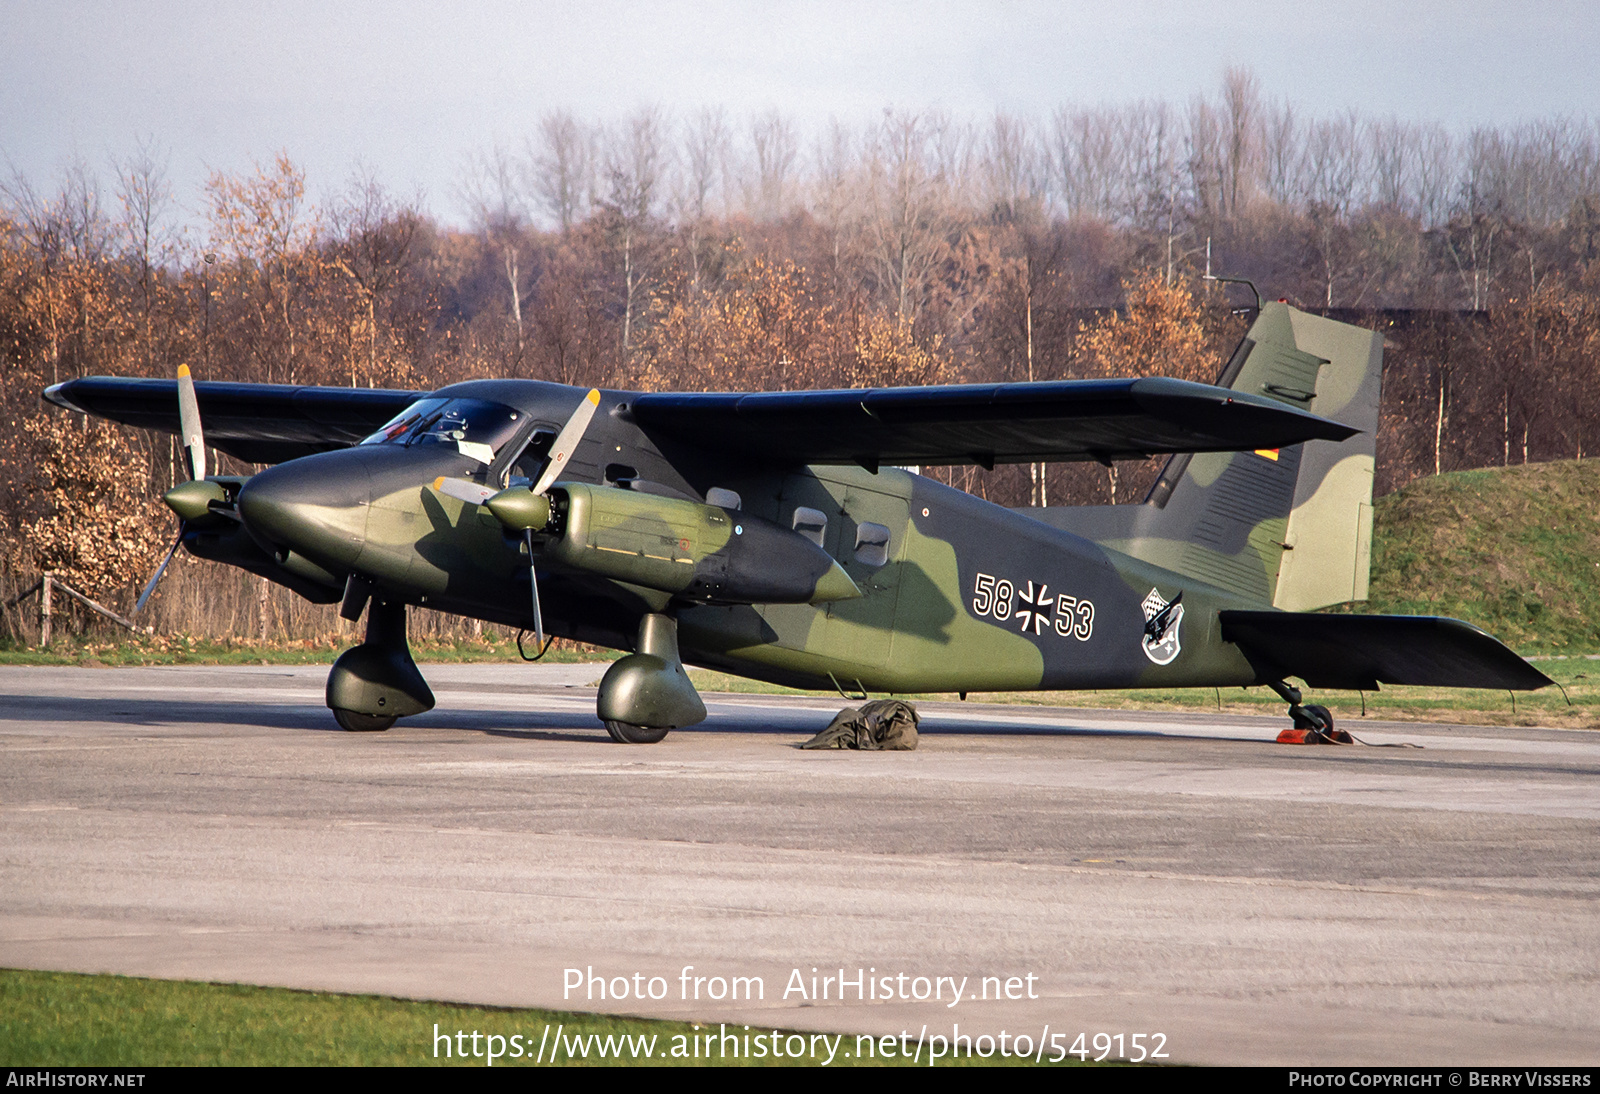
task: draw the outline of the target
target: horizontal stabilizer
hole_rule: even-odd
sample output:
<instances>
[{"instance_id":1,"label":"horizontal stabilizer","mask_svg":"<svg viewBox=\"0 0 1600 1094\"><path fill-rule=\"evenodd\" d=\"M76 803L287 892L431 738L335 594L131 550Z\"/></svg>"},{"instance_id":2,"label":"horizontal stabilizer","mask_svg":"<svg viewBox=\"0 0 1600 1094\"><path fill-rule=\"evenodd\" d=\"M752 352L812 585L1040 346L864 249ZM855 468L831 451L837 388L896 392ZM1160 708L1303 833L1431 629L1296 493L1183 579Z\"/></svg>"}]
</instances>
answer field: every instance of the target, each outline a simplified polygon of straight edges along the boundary
<instances>
[{"instance_id":1,"label":"horizontal stabilizer","mask_svg":"<svg viewBox=\"0 0 1600 1094\"><path fill-rule=\"evenodd\" d=\"M819 464L930 465L1133 459L1160 453L1269 450L1313 439L1343 440L1358 431L1266 397L1160 377L1155 378L907 388L749 393L655 393L636 396L629 410L646 433L665 435L701 447L715 447L778 462Z\"/></svg>"},{"instance_id":2,"label":"horizontal stabilizer","mask_svg":"<svg viewBox=\"0 0 1600 1094\"><path fill-rule=\"evenodd\" d=\"M392 390L203 381L194 383L206 444L250 463L275 463L305 455L347 447L373 432L421 396L417 392ZM180 429L176 380L167 379L84 377L51 386L44 394L50 403L131 426L178 433Z\"/></svg>"},{"instance_id":3,"label":"horizontal stabilizer","mask_svg":"<svg viewBox=\"0 0 1600 1094\"><path fill-rule=\"evenodd\" d=\"M1342 615L1272 611L1222 611L1220 617L1222 638L1239 646L1264 681L1296 676L1314 688L1376 690L1378 683L1446 687L1534 690L1553 682L1491 635L1466 622L1449 618L1416 616Z\"/></svg>"}]
</instances>

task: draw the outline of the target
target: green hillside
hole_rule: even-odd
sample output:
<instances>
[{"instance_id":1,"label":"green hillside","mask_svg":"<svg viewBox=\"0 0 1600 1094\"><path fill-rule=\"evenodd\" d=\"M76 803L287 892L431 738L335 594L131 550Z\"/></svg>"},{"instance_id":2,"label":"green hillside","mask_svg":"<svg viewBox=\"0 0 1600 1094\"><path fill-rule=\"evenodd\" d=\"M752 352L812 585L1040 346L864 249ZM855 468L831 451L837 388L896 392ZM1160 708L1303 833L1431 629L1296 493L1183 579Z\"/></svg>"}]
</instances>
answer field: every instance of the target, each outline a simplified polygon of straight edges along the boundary
<instances>
[{"instance_id":1,"label":"green hillside","mask_svg":"<svg viewBox=\"0 0 1600 1094\"><path fill-rule=\"evenodd\" d=\"M1600 652L1600 460L1561 462L1452 473L1419 480L1376 502L1370 600L1361 611L1454 616L1476 624L1523 653Z\"/></svg>"}]
</instances>

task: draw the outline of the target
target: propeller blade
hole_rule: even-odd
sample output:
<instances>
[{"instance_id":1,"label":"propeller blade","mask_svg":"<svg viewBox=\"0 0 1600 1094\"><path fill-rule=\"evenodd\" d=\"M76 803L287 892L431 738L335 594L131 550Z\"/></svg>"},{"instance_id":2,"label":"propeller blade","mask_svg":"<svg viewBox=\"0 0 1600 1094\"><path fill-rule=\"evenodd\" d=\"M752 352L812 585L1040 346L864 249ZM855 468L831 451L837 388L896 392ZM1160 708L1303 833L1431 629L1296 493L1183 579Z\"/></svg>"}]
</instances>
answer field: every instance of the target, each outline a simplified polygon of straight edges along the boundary
<instances>
[{"instance_id":1,"label":"propeller blade","mask_svg":"<svg viewBox=\"0 0 1600 1094\"><path fill-rule=\"evenodd\" d=\"M207 461L195 387L189 368L180 362L177 371L177 379L181 441L192 488L187 490L181 484L168 492L165 498L169 506L180 512L180 519L177 537L137 600L133 610L135 616L146 605L182 543L187 525L181 514L184 507L192 509L198 506L201 513L209 512L209 502L226 497L220 487L207 483Z\"/></svg>"},{"instance_id":2,"label":"propeller blade","mask_svg":"<svg viewBox=\"0 0 1600 1094\"><path fill-rule=\"evenodd\" d=\"M544 494L561 473L594 416L600 400L600 392L596 389L591 389L558 434L551 446L549 462L530 492L538 495Z\"/></svg>"},{"instance_id":3,"label":"propeller blade","mask_svg":"<svg viewBox=\"0 0 1600 1094\"><path fill-rule=\"evenodd\" d=\"M184 528L180 525L179 534L155 573L145 587L135 604L132 614L136 614L145 606L163 575L183 540Z\"/></svg>"},{"instance_id":4,"label":"propeller blade","mask_svg":"<svg viewBox=\"0 0 1600 1094\"><path fill-rule=\"evenodd\" d=\"M432 485L437 492L474 505L481 505L490 497L499 492L499 488L485 486L465 480L448 478L442 476L435 479Z\"/></svg>"},{"instance_id":5,"label":"propeller blade","mask_svg":"<svg viewBox=\"0 0 1600 1094\"><path fill-rule=\"evenodd\" d=\"M545 641L543 632L541 607L537 584L537 575L534 563L533 546L533 532L529 529L525 534L530 559L529 570L532 608L537 646L542 650Z\"/></svg>"},{"instance_id":6,"label":"propeller blade","mask_svg":"<svg viewBox=\"0 0 1600 1094\"><path fill-rule=\"evenodd\" d=\"M189 468L191 479L202 480L207 477L207 463L196 393L188 365L180 364L177 372L181 437Z\"/></svg>"}]
</instances>

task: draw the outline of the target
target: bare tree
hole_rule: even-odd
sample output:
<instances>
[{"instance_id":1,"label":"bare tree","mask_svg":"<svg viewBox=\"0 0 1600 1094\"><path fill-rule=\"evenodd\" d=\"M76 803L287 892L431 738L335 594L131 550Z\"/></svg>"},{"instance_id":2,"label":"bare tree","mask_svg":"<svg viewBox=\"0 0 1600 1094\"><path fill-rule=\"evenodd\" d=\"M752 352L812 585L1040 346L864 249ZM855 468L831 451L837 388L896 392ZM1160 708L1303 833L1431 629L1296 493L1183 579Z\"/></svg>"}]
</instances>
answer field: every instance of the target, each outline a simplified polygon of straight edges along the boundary
<instances>
[{"instance_id":1,"label":"bare tree","mask_svg":"<svg viewBox=\"0 0 1600 1094\"><path fill-rule=\"evenodd\" d=\"M685 125L683 165L675 175L674 203L681 224L688 228L692 291L700 291L702 276L702 238L706 220L714 212L714 196L726 178L731 144L731 135L724 110L707 108Z\"/></svg>"},{"instance_id":2,"label":"bare tree","mask_svg":"<svg viewBox=\"0 0 1600 1094\"><path fill-rule=\"evenodd\" d=\"M71 357L80 373L90 334L89 286L108 250L112 230L102 211L97 180L81 159L72 160L65 168L53 193L41 194L17 171L10 180L0 186L0 194L17 226L38 271L41 325L45 331L53 383L61 378L64 350L71 341L79 351Z\"/></svg>"},{"instance_id":3,"label":"bare tree","mask_svg":"<svg viewBox=\"0 0 1600 1094\"><path fill-rule=\"evenodd\" d=\"M1406 211L1413 188L1411 178L1418 156L1419 135L1415 127L1394 118L1369 124L1366 131L1372 179L1372 198L1379 204L1398 211Z\"/></svg>"},{"instance_id":4,"label":"bare tree","mask_svg":"<svg viewBox=\"0 0 1600 1094\"><path fill-rule=\"evenodd\" d=\"M834 118L818 140L814 154L815 169L811 203L814 214L828 230L832 246L833 275L838 278L843 254L843 242L848 225L859 214L864 186L859 183L860 154L853 133L843 124Z\"/></svg>"},{"instance_id":5,"label":"bare tree","mask_svg":"<svg viewBox=\"0 0 1600 1094\"><path fill-rule=\"evenodd\" d=\"M680 216L692 222L702 220L722 210L714 197L722 186L729 168L728 160L731 148L731 133L725 111L719 108L708 108L701 111L685 125L682 170L677 174L678 188L675 200Z\"/></svg>"},{"instance_id":6,"label":"bare tree","mask_svg":"<svg viewBox=\"0 0 1600 1094\"><path fill-rule=\"evenodd\" d=\"M915 321L925 301L930 277L947 248L946 230L949 211L942 178L930 170L927 158L928 132L920 115L888 113L874 134L868 158L870 177L870 204L867 225L871 263L884 295L896 317L903 322Z\"/></svg>"},{"instance_id":7,"label":"bare tree","mask_svg":"<svg viewBox=\"0 0 1600 1094\"><path fill-rule=\"evenodd\" d=\"M1067 108L1055 111L1051 134L1051 149L1058 190L1066 215L1092 217L1109 222L1115 217L1118 207L1118 190L1125 177L1124 149L1115 112L1104 108L1090 110Z\"/></svg>"},{"instance_id":8,"label":"bare tree","mask_svg":"<svg viewBox=\"0 0 1600 1094\"><path fill-rule=\"evenodd\" d=\"M1021 118L998 111L992 118L981 146L979 164L982 177L983 204L1002 220L1013 221L1027 210L1041 208L1046 195L1048 177L1030 126Z\"/></svg>"},{"instance_id":9,"label":"bare tree","mask_svg":"<svg viewBox=\"0 0 1600 1094\"><path fill-rule=\"evenodd\" d=\"M369 384L378 381L378 316L380 304L394 289L413 260L413 247L422 219L414 204L403 204L393 199L368 169L358 168L332 206L331 221L334 237L331 253L333 265L349 278L363 304ZM351 387L357 386L358 377L352 360Z\"/></svg>"},{"instance_id":10,"label":"bare tree","mask_svg":"<svg viewBox=\"0 0 1600 1094\"><path fill-rule=\"evenodd\" d=\"M1306 172L1305 184L1308 210L1313 226L1318 259L1323 271L1324 306L1333 307L1336 281L1343 272L1348 250L1349 218L1362 172L1363 149L1360 139L1360 118L1352 111L1335 119L1317 121L1309 127L1305 160Z\"/></svg>"},{"instance_id":11,"label":"bare tree","mask_svg":"<svg viewBox=\"0 0 1600 1094\"><path fill-rule=\"evenodd\" d=\"M1293 206L1300 199L1299 186L1303 148L1301 144L1301 128L1294 107L1286 101L1281 101L1266 109L1263 124L1263 150L1264 185L1268 197L1274 202L1285 207Z\"/></svg>"},{"instance_id":12,"label":"bare tree","mask_svg":"<svg viewBox=\"0 0 1600 1094\"><path fill-rule=\"evenodd\" d=\"M497 145L491 150L474 155L465 169L460 186L460 194L470 210L475 230L499 252L507 285L519 360L525 348L525 327L523 313L523 279L522 266L526 232L529 222L529 207L522 184L522 173L514 159L505 149Z\"/></svg>"},{"instance_id":13,"label":"bare tree","mask_svg":"<svg viewBox=\"0 0 1600 1094\"><path fill-rule=\"evenodd\" d=\"M1252 70L1234 65L1226 70L1223 81L1223 141L1224 155L1221 165L1221 187L1224 215L1237 216L1248 201L1255 184L1258 163L1260 139L1260 102L1259 83Z\"/></svg>"},{"instance_id":14,"label":"bare tree","mask_svg":"<svg viewBox=\"0 0 1600 1094\"><path fill-rule=\"evenodd\" d=\"M143 354L147 371L154 368L153 314L155 301L154 280L158 270L174 259L178 234L167 218L173 204L173 191L167 175L166 158L152 142L140 141L133 156L115 162L118 198L122 209L118 222L125 242L126 254L136 266L141 307Z\"/></svg>"},{"instance_id":15,"label":"bare tree","mask_svg":"<svg viewBox=\"0 0 1600 1094\"><path fill-rule=\"evenodd\" d=\"M1503 179L1504 145L1500 133L1484 129L1476 129L1469 135L1460 167L1457 196L1449 231L1445 235L1445 244L1475 310L1483 308L1495 273L1496 243L1505 225L1504 204L1499 185Z\"/></svg>"},{"instance_id":16,"label":"bare tree","mask_svg":"<svg viewBox=\"0 0 1600 1094\"><path fill-rule=\"evenodd\" d=\"M212 248L233 259L233 272L239 283L248 287L253 327L248 344L269 379L296 383L302 345L300 301L316 271L317 261L312 249L319 232L318 213L306 199L305 175L283 151L269 165L258 163L251 175L230 175L215 171L206 182Z\"/></svg>"},{"instance_id":17,"label":"bare tree","mask_svg":"<svg viewBox=\"0 0 1600 1094\"><path fill-rule=\"evenodd\" d=\"M792 121L774 110L760 116L751 123L751 136L755 170L752 191L746 198L746 205L758 220L780 219L785 213L795 184L794 174L799 152L798 138Z\"/></svg>"},{"instance_id":18,"label":"bare tree","mask_svg":"<svg viewBox=\"0 0 1600 1094\"><path fill-rule=\"evenodd\" d=\"M972 127L942 109L927 114L925 118L928 137L927 154L929 168L941 181L948 201L969 205L974 195L971 184L977 152L977 141Z\"/></svg>"},{"instance_id":19,"label":"bare tree","mask_svg":"<svg viewBox=\"0 0 1600 1094\"><path fill-rule=\"evenodd\" d=\"M604 155L606 195L603 205L610 215L619 254L623 319L621 338L622 357L626 366L643 289L655 270L649 258L649 236L668 159L667 118L659 108L645 106L634 113L608 135Z\"/></svg>"},{"instance_id":20,"label":"bare tree","mask_svg":"<svg viewBox=\"0 0 1600 1094\"><path fill-rule=\"evenodd\" d=\"M1148 231L1166 230L1170 240L1174 232L1181 179L1178 157L1179 127L1175 116L1165 102L1140 101L1123 111L1120 128L1126 151L1124 161L1128 178L1125 188L1126 211L1131 223Z\"/></svg>"},{"instance_id":21,"label":"bare tree","mask_svg":"<svg viewBox=\"0 0 1600 1094\"><path fill-rule=\"evenodd\" d=\"M1186 169L1189 180L1189 188L1196 214L1205 219L1222 214L1224 181L1223 174L1224 145L1225 141L1223 123L1215 107L1202 97L1197 96L1191 102L1188 112Z\"/></svg>"},{"instance_id":22,"label":"bare tree","mask_svg":"<svg viewBox=\"0 0 1600 1094\"><path fill-rule=\"evenodd\" d=\"M1424 228L1435 228L1445 223L1449 216L1451 183L1456 173L1454 140L1442 126L1435 124L1419 128L1416 163L1413 178L1413 202Z\"/></svg>"},{"instance_id":23,"label":"bare tree","mask_svg":"<svg viewBox=\"0 0 1600 1094\"><path fill-rule=\"evenodd\" d=\"M536 143L530 141L527 151L527 161L531 177L528 189L543 212L550 216L565 237L586 211L593 186L593 152L591 132L566 110L546 113L540 120Z\"/></svg>"}]
</instances>

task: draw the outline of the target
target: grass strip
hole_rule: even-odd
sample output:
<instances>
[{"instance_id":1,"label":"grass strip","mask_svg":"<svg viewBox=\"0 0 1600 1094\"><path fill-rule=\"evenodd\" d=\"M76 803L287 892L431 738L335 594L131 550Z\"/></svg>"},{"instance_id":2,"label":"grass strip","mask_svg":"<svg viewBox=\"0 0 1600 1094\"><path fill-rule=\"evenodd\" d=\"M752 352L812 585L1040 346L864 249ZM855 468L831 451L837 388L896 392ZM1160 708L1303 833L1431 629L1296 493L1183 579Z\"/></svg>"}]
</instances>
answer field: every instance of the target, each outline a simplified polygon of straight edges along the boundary
<instances>
[{"instance_id":1,"label":"grass strip","mask_svg":"<svg viewBox=\"0 0 1600 1094\"><path fill-rule=\"evenodd\" d=\"M820 1064L829 1054L814 1034L765 1026L722 1026L534 1009L481 1007L374 996L116 976L0 969L0 1067L306 1066L486 1066L490 1035L499 1037L504 1056L494 1066L536 1066L542 1040L544 1066L787 1066ZM830 1034L838 1039L831 1066L918 1066L916 1060L857 1052L872 1038ZM1017 1066L1035 1061L994 1055L940 1059L939 1066ZM740 1055L723 1055L723 1033ZM922 1047L919 1066L929 1065L926 1045ZM1062 1062L1076 1066L1080 1060L1068 1054Z\"/></svg>"}]
</instances>

